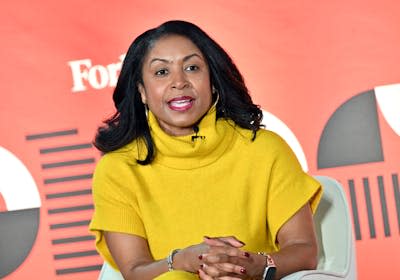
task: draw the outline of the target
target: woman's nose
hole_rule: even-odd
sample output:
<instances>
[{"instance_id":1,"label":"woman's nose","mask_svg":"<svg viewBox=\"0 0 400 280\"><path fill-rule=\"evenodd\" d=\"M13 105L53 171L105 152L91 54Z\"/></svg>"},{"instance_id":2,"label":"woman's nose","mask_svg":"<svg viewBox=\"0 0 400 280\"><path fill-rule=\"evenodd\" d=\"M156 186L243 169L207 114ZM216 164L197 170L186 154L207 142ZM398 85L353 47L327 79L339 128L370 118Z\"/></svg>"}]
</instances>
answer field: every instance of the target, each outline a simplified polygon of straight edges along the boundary
<instances>
[{"instance_id":1,"label":"woman's nose","mask_svg":"<svg viewBox=\"0 0 400 280\"><path fill-rule=\"evenodd\" d=\"M189 86L190 84L184 72L182 71L177 71L177 72L173 74L172 81L172 88L179 89L184 89L184 88Z\"/></svg>"}]
</instances>

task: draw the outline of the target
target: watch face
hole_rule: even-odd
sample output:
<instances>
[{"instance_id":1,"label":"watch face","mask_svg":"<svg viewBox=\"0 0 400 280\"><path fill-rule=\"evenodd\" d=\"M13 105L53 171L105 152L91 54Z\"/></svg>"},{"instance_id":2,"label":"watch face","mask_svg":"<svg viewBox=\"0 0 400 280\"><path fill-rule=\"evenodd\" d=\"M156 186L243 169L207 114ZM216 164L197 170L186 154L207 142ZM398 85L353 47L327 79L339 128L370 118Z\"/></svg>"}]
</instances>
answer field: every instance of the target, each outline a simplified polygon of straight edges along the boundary
<instances>
[{"instance_id":1,"label":"watch face","mask_svg":"<svg viewBox=\"0 0 400 280\"><path fill-rule=\"evenodd\" d=\"M274 279L274 276L276 271L276 267L274 266L267 266L264 271L263 280L270 280Z\"/></svg>"}]
</instances>

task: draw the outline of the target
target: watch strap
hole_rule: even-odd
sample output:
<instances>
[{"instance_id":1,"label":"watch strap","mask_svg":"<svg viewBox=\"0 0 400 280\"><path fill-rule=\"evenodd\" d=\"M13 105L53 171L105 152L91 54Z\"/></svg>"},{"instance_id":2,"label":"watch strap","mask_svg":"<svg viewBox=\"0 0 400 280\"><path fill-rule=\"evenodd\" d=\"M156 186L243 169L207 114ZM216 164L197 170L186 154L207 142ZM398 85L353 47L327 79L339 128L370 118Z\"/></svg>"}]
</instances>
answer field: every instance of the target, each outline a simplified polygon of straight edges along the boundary
<instances>
[{"instance_id":1,"label":"watch strap","mask_svg":"<svg viewBox=\"0 0 400 280\"><path fill-rule=\"evenodd\" d=\"M257 253L266 257L266 259L265 266L263 274L261 279L264 280L273 280L276 272L276 266L272 257L268 254L264 252L259 252Z\"/></svg>"}]
</instances>

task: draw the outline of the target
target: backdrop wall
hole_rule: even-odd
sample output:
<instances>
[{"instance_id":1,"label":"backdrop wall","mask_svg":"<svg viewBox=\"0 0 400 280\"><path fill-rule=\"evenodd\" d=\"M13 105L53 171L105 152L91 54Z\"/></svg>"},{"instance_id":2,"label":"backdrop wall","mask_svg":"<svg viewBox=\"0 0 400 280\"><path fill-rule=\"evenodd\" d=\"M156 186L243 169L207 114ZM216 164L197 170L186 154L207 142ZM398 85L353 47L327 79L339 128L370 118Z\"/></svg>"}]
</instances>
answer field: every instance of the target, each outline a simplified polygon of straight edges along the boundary
<instances>
[{"instance_id":1,"label":"backdrop wall","mask_svg":"<svg viewBox=\"0 0 400 280\"><path fill-rule=\"evenodd\" d=\"M91 144L97 126L113 112L111 97L123 56L132 40L143 31L171 19L189 20L203 28L231 54L244 76L254 100L266 111L277 118L291 131L298 154L303 154L305 165L311 174L333 176L343 184L352 210L358 262L359 279L383 279L400 275L400 196L399 192L400 134L400 51L400 2L394 0L354 1L224 1L220 0L186 1L173 0L167 1L48 1L17 0L2 3L0 11L1 53L0 83L2 100L0 104L0 181L0 277L8 280L25 279L38 275L42 279L96 279L102 261L95 251L93 241L87 230L93 207L91 197L90 182L94 166L100 155ZM277 121L266 119L267 128L275 125Z\"/></svg>"}]
</instances>

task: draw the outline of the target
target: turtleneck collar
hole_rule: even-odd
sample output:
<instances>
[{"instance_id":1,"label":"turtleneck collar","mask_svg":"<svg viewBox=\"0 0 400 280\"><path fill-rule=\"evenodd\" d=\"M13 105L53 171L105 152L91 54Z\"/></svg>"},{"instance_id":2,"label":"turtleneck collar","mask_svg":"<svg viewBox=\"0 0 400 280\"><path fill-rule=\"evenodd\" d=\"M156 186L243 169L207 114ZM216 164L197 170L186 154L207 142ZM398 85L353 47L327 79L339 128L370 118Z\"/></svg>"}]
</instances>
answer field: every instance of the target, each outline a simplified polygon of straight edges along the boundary
<instances>
[{"instance_id":1,"label":"turtleneck collar","mask_svg":"<svg viewBox=\"0 0 400 280\"><path fill-rule=\"evenodd\" d=\"M197 136L202 136L192 139L196 134L181 136L172 136L166 133L161 129L155 116L149 111L149 123L151 134L156 150L154 161L156 163L177 169L192 169L207 165L217 160L224 152L231 143L234 133L234 123L225 119L216 120L216 109L213 105L198 125L198 129Z\"/></svg>"}]
</instances>

